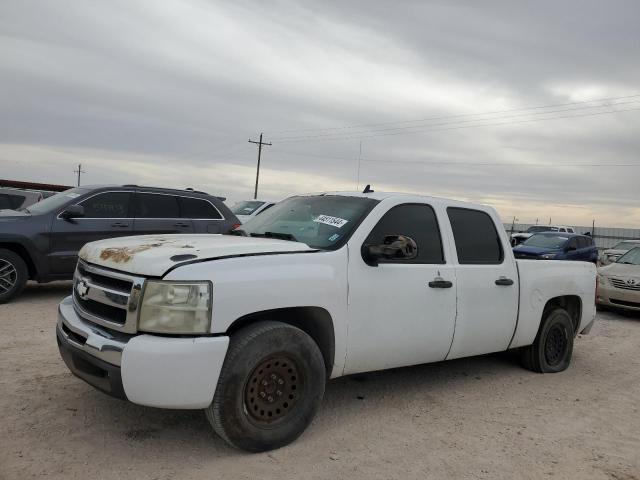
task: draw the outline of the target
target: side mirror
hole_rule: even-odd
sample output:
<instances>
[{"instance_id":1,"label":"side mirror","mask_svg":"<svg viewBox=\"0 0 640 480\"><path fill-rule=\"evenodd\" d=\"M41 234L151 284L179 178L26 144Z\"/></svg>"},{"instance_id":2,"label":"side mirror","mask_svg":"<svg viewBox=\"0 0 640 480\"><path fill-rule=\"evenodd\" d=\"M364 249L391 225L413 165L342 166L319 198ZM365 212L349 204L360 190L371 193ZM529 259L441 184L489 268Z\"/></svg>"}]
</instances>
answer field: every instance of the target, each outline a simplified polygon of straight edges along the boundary
<instances>
[{"instance_id":1,"label":"side mirror","mask_svg":"<svg viewBox=\"0 0 640 480\"><path fill-rule=\"evenodd\" d=\"M415 259L418 254L418 248L416 242L410 237L402 235L389 235L384 238L383 244L378 245L372 244L363 244L361 251L363 259L367 265L374 266L378 266L379 260L383 259L390 260L408 260Z\"/></svg>"},{"instance_id":2,"label":"side mirror","mask_svg":"<svg viewBox=\"0 0 640 480\"><path fill-rule=\"evenodd\" d=\"M77 204L68 206L65 210L60 213L60 217L66 220L69 220L75 218L84 217L84 207L80 205Z\"/></svg>"}]
</instances>

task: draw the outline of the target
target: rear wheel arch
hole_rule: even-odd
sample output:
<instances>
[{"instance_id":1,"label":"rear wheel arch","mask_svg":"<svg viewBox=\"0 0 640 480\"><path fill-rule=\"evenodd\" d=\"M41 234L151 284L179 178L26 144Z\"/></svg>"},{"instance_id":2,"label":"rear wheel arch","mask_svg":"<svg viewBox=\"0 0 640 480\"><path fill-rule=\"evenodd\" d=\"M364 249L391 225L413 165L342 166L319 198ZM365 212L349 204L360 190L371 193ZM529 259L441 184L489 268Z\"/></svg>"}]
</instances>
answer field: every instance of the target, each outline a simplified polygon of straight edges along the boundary
<instances>
[{"instance_id":1,"label":"rear wheel arch","mask_svg":"<svg viewBox=\"0 0 640 480\"><path fill-rule=\"evenodd\" d=\"M577 335L582 313L582 301L580 297L576 295L567 295L563 296L560 296L549 299L545 305L540 321L540 328L542 328L543 321L551 311L557 308L561 308L567 312L571 318L574 329L574 335Z\"/></svg>"},{"instance_id":2,"label":"rear wheel arch","mask_svg":"<svg viewBox=\"0 0 640 480\"><path fill-rule=\"evenodd\" d=\"M335 354L335 332L332 318L327 310L321 307L307 306L272 309L251 313L237 319L228 327L226 334L232 335L241 329L256 323L266 321L276 321L297 327L309 335L319 347L323 357L328 379L333 369Z\"/></svg>"}]
</instances>

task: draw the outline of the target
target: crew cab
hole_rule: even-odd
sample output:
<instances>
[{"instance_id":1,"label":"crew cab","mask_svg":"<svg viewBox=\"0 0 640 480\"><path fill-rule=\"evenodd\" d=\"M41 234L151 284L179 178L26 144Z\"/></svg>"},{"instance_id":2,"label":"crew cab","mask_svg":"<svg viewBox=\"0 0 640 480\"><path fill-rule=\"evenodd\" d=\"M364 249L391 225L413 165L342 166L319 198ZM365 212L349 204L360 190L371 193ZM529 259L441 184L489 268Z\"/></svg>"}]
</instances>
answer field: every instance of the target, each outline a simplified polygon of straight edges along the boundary
<instances>
[{"instance_id":1,"label":"crew cab","mask_svg":"<svg viewBox=\"0 0 640 480\"><path fill-rule=\"evenodd\" d=\"M588 333L595 318L596 266L585 262L544 262L514 259L507 236L494 209L486 206L417 195L368 192L340 192L295 196L282 201L236 231L237 236L154 235L122 238L90 243L81 250L72 295L60 303L56 334L61 354L71 372L105 393L145 406L176 409L203 409L216 434L235 447L256 452L280 447L296 439L311 422L321 402L327 379L352 374L518 349L525 367L536 372L559 372L568 368L577 332Z\"/></svg>"},{"instance_id":2,"label":"crew cab","mask_svg":"<svg viewBox=\"0 0 640 480\"><path fill-rule=\"evenodd\" d=\"M18 296L28 280L32 279L41 283L72 278L77 261L78 250L86 243L102 239L140 234L195 233L226 233L239 224L238 220L223 202L223 198L192 190L179 190L128 185L111 185L107 186L84 186L64 191L20 210L0 210L0 305Z\"/></svg>"}]
</instances>

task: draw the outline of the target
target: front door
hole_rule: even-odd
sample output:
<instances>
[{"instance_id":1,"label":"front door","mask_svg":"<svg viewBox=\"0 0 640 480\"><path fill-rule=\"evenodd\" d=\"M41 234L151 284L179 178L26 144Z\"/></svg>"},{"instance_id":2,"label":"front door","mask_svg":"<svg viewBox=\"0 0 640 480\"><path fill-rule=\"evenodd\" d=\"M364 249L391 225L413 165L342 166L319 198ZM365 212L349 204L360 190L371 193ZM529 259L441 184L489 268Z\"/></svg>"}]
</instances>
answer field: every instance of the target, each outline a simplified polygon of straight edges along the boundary
<instances>
[{"instance_id":1,"label":"front door","mask_svg":"<svg viewBox=\"0 0 640 480\"><path fill-rule=\"evenodd\" d=\"M349 242L349 265L348 338L345 374L410 365L443 360L447 355L454 332L456 305L455 275L453 266L446 262L437 216L430 205L422 203L404 203L376 213L375 209L363 224ZM382 244L385 237L390 235L405 235L414 239L418 247L418 257L411 260L381 260L378 266L367 266L361 255L362 244Z\"/></svg>"},{"instance_id":2,"label":"front door","mask_svg":"<svg viewBox=\"0 0 640 480\"><path fill-rule=\"evenodd\" d=\"M455 333L448 359L506 350L514 333L518 311L518 294L519 282L517 268L512 254L504 249L508 243L504 232L504 242L496 228L497 218L492 218L486 211L455 207L448 207L447 212L451 225L457 257L456 275L458 291L457 314Z\"/></svg>"},{"instance_id":3,"label":"front door","mask_svg":"<svg viewBox=\"0 0 640 480\"><path fill-rule=\"evenodd\" d=\"M78 252L85 244L94 241L120 236L131 235L133 222L129 216L131 193L120 191L98 193L78 203L84 208L84 217L69 219L62 219L59 215L54 217L51 231L49 261L52 275L72 275L76 265Z\"/></svg>"}]
</instances>

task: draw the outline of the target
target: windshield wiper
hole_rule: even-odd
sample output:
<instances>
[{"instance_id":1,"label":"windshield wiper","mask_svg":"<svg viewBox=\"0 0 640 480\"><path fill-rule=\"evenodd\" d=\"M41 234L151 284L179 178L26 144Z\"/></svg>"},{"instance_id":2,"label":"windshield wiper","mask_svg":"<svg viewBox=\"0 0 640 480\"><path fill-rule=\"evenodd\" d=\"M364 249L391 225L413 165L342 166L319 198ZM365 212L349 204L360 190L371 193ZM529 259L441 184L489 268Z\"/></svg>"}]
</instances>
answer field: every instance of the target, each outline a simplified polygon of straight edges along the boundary
<instances>
[{"instance_id":1,"label":"windshield wiper","mask_svg":"<svg viewBox=\"0 0 640 480\"><path fill-rule=\"evenodd\" d=\"M256 233L252 233L248 236L255 237L261 237L272 238L291 241L298 241L293 235L289 233L271 232L267 231L262 234Z\"/></svg>"}]
</instances>

